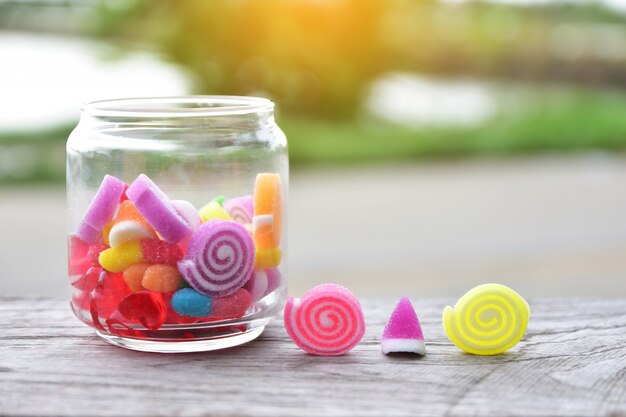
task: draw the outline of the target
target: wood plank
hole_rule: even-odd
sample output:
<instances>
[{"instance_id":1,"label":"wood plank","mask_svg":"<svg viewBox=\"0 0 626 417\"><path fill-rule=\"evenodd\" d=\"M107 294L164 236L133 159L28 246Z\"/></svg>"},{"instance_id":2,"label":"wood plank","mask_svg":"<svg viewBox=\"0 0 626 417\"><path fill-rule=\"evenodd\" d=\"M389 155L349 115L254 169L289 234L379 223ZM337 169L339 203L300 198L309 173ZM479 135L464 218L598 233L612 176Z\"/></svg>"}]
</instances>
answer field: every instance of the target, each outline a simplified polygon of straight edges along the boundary
<instances>
[{"instance_id":1,"label":"wood plank","mask_svg":"<svg viewBox=\"0 0 626 417\"><path fill-rule=\"evenodd\" d=\"M345 357L325 358L306 355L290 342L280 322L276 320L257 341L225 351L174 355L138 353L107 345L73 317L66 303L44 299L22 299L0 298L0 415L91 416L218 416L355 416L626 416L626 300L560 299L531 299L532 317L526 337L509 353L493 357L480 357L464 354L448 342L441 328L440 315L444 306L453 300L419 299L414 301L427 339L428 354L423 358L412 356L385 356L380 353L379 336L395 300L363 300L368 329L362 343Z\"/></svg>"}]
</instances>

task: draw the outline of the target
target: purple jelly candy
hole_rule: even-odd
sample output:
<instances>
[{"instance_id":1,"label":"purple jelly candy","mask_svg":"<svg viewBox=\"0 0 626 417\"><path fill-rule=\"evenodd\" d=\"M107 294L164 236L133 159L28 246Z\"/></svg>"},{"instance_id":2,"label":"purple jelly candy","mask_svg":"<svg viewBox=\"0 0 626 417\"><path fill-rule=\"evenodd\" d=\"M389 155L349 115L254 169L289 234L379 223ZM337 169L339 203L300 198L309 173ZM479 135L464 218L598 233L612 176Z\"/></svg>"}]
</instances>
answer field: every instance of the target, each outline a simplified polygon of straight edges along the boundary
<instances>
[{"instance_id":1,"label":"purple jelly candy","mask_svg":"<svg viewBox=\"0 0 626 417\"><path fill-rule=\"evenodd\" d=\"M101 232L105 225L112 219L119 204L120 200L125 188L125 183L117 178L106 174L95 196L91 202L82 220L77 232L77 236L84 241L91 244L100 242L101 237Z\"/></svg>"},{"instance_id":2,"label":"purple jelly candy","mask_svg":"<svg viewBox=\"0 0 626 417\"><path fill-rule=\"evenodd\" d=\"M216 297L226 296L234 293L247 282L253 271L255 256L255 249L254 242L248 230L236 222L215 219L202 224L193 234L187 252L182 260L178 262L178 268L182 276L194 289L203 294Z\"/></svg>"},{"instance_id":3,"label":"purple jelly candy","mask_svg":"<svg viewBox=\"0 0 626 417\"><path fill-rule=\"evenodd\" d=\"M126 189L126 194L142 215L166 242L176 243L191 233L192 229L174 207L168 197L144 174L140 174L134 182Z\"/></svg>"}]
</instances>

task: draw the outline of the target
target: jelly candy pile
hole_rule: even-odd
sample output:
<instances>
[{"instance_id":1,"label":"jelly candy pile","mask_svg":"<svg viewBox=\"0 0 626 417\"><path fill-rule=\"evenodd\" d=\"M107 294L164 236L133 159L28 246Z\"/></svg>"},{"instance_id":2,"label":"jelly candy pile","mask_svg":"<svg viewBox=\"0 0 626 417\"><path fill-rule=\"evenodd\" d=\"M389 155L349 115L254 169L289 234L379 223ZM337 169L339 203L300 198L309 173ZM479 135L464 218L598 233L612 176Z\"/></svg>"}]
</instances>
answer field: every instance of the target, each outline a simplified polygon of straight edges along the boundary
<instances>
[{"instance_id":1,"label":"jelly candy pile","mask_svg":"<svg viewBox=\"0 0 626 417\"><path fill-rule=\"evenodd\" d=\"M72 308L86 311L92 320L90 324L100 330L131 337L145 337L148 331L158 330L165 324L184 324L242 317L253 304L281 286L281 276L278 267L281 260L280 242L282 217L282 202L280 176L273 173L260 173L256 178L254 195L226 199L217 197L199 210L185 200L170 200L149 177L141 173L129 186L116 177L106 175L84 215L76 232L69 237L69 273L73 285Z\"/></svg>"}]
</instances>

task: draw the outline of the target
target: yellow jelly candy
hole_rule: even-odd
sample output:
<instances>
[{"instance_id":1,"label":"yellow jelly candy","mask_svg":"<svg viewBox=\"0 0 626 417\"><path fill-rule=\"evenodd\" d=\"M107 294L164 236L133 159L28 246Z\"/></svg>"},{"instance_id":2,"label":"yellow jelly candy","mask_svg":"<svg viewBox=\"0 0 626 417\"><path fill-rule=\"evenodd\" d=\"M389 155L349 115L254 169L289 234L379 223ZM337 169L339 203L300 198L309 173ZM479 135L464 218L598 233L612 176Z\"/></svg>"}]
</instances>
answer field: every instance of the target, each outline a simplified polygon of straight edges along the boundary
<instances>
[{"instance_id":1,"label":"yellow jelly candy","mask_svg":"<svg viewBox=\"0 0 626 417\"><path fill-rule=\"evenodd\" d=\"M212 201L200 209L199 213L203 223L209 220L218 219L232 221L232 218L220 204L216 201Z\"/></svg>"},{"instance_id":2,"label":"yellow jelly candy","mask_svg":"<svg viewBox=\"0 0 626 417\"><path fill-rule=\"evenodd\" d=\"M280 243L282 224L282 206L281 183L279 174L273 173L259 173L256 178L254 194L254 217L253 219L255 244L261 248L272 248L278 246Z\"/></svg>"},{"instance_id":3,"label":"yellow jelly candy","mask_svg":"<svg viewBox=\"0 0 626 417\"><path fill-rule=\"evenodd\" d=\"M101 252L98 259L101 266L106 270L112 272L121 272L131 265L138 263L144 262L140 241L131 241L116 247L107 249Z\"/></svg>"},{"instance_id":4,"label":"yellow jelly candy","mask_svg":"<svg viewBox=\"0 0 626 417\"><path fill-rule=\"evenodd\" d=\"M500 284L485 284L476 287L467 292L453 307L447 306L444 310L442 319L444 330L448 338L459 348L468 353L479 355L494 355L502 353L514 346L523 336L526 330L530 315L530 309L528 303L517 293L508 287Z\"/></svg>"},{"instance_id":5,"label":"yellow jelly candy","mask_svg":"<svg viewBox=\"0 0 626 417\"><path fill-rule=\"evenodd\" d=\"M265 249L259 249L256 251L255 264L255 268L264 268L264 269L276 267L280 262L282 257L282 253L280 249L276 247L277 248Z\"/></svg>"}]
</instances>

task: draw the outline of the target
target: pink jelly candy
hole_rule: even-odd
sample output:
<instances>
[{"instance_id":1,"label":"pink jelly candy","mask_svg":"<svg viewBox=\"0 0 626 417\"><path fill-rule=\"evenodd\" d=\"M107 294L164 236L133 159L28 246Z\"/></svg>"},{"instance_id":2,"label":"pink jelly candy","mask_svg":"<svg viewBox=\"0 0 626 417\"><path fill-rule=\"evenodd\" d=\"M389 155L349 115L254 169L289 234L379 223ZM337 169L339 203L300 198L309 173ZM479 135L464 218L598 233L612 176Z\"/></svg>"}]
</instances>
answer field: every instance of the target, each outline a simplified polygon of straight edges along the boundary
<instances>
[{"instance_id":1,"label":"pink jelly candy","mask_svg":"<svg viewBox=\"0 0 626 417\"><path fill-rule=\"evenodd\" d=\"M267 287L265 292L263 296L265 296L272 292L281 286L282 282L282 276L280 270L277 268L270 268L265 270L267 277Z\"/></svg>"},{"instance_id":2,"label":"pink jelly candy","mask_svg":"<svg viewBox=\"0 0 626 417\"><path fill-rule=\"evenodd\" d=\"M89 260L92 265L99 265L99 261L98 259L101 252L109 248L109 246L108 245L100 244L94 244L89 246L89 248L87 252L87 256Z\"/></svg>"},{"instance_id":3,"label":"pink jelly candy","mask_svg":"<svg viewBox=\"0 0 626 417\"><path fill-rule=\"evenodd\" d=\"M192 231L191 227L176 210L167 196L157 186L153 181L144 174L140 174L134 182L129 187L126 192L128 199L132 201L138 210L142 215L159 234L164 240L171 243L175 243L186 237Z\"/></svg>"},{"instance_id":4,"label":"pink jelly candy","mask_svg":"<svg viewBox=\"0 0 626 417\"><path fill-rule=\"evenodd\" d=\"M88 255L88 251L90 245L75 235L70 235L68 242L68 273L70 276L75 275L83 275L92 264Z\"/></svg>"},{"instance_id":5,"label":"pink jelly candy","mask_svg":"<svg viewBox=\"0 0 626 417\"><path fill-rule=\"evenodd\" d=\"M253 302L259 301L265 294L267 289L268 283L268 278L266 273L264 269L256 269L244 287L250 294Z\"/></svg>"},{"instance_id":6,"label":"pink jelly candy","mask_svg":"<svg viewBox=\"0 0 626 417\"><path fill-rule=\"evenodd\" d=\"M77 235L84 241L88 243L98 243L101 239L101 232L104 227L113 217L118 206L125 187L125 183L117 178L106 174L95 196L91 202L78 228Z\"/></svg>"},{"instance_id":7,"label":"pink jelly candy","mask_svg":"<svg viewBox=\"0 0 626 417\"><path fill-rule=\"evenodd\" d=\"M90 294L88 291L84 291L79 289L75 289L72 294L72 298L71 300L73 305L83 310L89 311L90 306Z\"/></svg>"},{"instance_id":8,"label":"pink jelly candy","mask_svg":"<svg viewBox=\"0 0 626 417\"><path fill-rule=\"evenodd\" d=\"M285 306L284 315L284 321L287 332L296 345L309 354L325 356L333 356L345 354L358 344L365 332L364 316L357 298L346 288L335 284L334 284L322 284L310 290L300 299L289 298Z\"/></svg>"},{"instance_id":9,"label":"pink jelly candy","mask_svg":"<svg viewBox=\"0 0 626 417\"><path fill-rule=\"evenodd\" d=\"M100 277L104 270L98 266L92 266L82 275L77 279L73 281L71 285L79 290L83 291L90 292L95 288L99 281Z\"/></svg>"},{"instance_id":10,"label":"pink jelly candy","mask_svg":"<svg viewBox=\"0 0 626 417\"><path fill-rule=\"evenodd\" d=\"M239 318L243 316L252 303L252 298L249 292L245 288L241 288L230 296L213 299L213 308L211 314L211 318Z\"/></svg>"},{"instance_id":11,"label":"pink jelly candy","mask_svg":"<svg viewBox=\"0 0 626 417\"><path fill-rule=\"evenodd\" d=\"M171 204L193 230L197 229L201 224L202 220L197 209L190 202L183 200L172 200Z\"/></svg>"},{"instance_id":12,"label":"pink jelly candy","mask_svg":"<svg viewBox=\"0 0 626 417\"><path fill-rule=\"evenodd\" d=\"M280 271L276 268L272 268L268 269L256 269L251 277L244 287L249 291L254 302L258 301L273 291L281 285L281 276Z\"/></svg>"},{"instance_id":13,"label":"pink jelly candy","mask_svg":"<svg viewBox=\"0 0 626 417\"><path fill-rule=\"evenodd\" d=\"M112 314L111 319L120 322L127 324L141 324L149 330L158 330L165 322L167 314L167 306L160 293L149 291L138 291L126 296L119 304L117 311Z\"/></svg>"},{"instance_id":14,"label":"pink jelly candy","mask_svg":"<svg viewBox=\"0 0 626 417\"><path fill-rule=\"evenodd\" d=\"M184 257L181 249L178 245L155 239L141 240L141 247L143 256L146 262L153 264L159 264L176 265L178 261Z\"/></svg>"},{"instance_id":15,"label":"pink jelly candy","mask_svg":"<svg viewBox=\"0 0 626 417\"><path fill-rule=\"evenodd\" d=\"M417 315L408 297L402 297L390 317L383 331L381 344L382 352L386 354L394 352L407 352L422 355L426 353L423 334Z\"/></svg>"},{"instance_id":16,"label":"pink jelly candy","mask_svg":"<svg viewBox=\"0 0 626 417\"><path fill-rule=\"evenodd\" d=\"M250 195L246 196L238 197L226 200L223 204L223 207L232 218L235 221L242 224L251 224L254 215L254 211L253 207L254 203L254 197Z\"/></svg>"}]
</instances>

